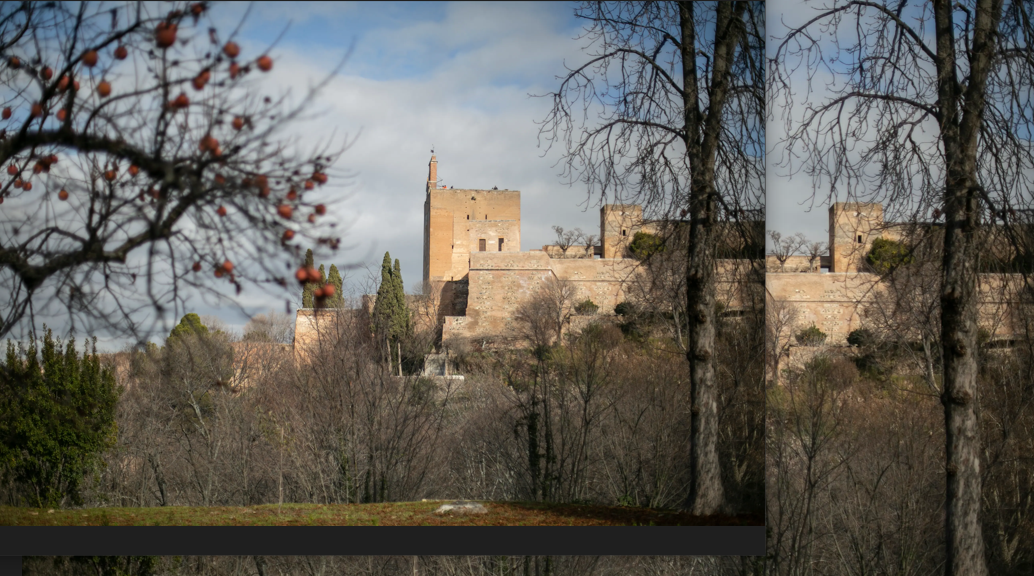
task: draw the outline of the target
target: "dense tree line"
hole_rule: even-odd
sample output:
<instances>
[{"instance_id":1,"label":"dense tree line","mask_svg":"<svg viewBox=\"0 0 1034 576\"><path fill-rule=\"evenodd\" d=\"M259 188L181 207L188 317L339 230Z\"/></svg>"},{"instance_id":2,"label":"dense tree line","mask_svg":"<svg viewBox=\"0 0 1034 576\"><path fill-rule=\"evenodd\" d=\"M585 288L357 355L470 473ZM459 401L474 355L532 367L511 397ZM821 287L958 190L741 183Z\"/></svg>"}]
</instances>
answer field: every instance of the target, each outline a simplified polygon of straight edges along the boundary
<instances>
[{"instance_id":1,"label":"dense tree line","mask_svg":"<svg viewBox=\"0 0 1034 576\"><path fill-rule=\"evenodd\" d=\"M253 339L244 344L266 348L242 366L242 351L224 331L181 330L161 348L130 352L121 382L125 389L117 407L118 444L103 453L103 465L91 479L85 504L129 506L196 505L248 505L283 502L349 503L444 498L586 502L677 508L687 496L687 377L677 349L652 339L648 345L628 338L614 325L596 324L541 351L471 352L455 360L465 380L430 379L415 375L397 376L397 366L387 363L362 311L340 310L335 319L318 325L319 344L297 365L290 348ZM723 398L730 418L723 422L722 455L734 463L725 479L736 512L758 512L762 505L761 389L724 381ZM740 329L738 324L727 331L730 361Z\"/></svg>"},{"instance_id":2,"label":"dense tree line","mask_svg":"<svg viewBox=\"0 0 1034 576\"><path fill-rule=\"evenodd\" d=\"M373 317L363 309L331 309L316 317L316 341L304 350L277 343L276 315L257 319L240 338L188 313L163 344L112 356L122 393L112 412L117 433L112 444L97 450L99 462L86 477L82 504L96 506L249 505L268 503L357 503L444 498L600 503L678 509L688 496L688 378L681 352L660 312L639 318L633 331L614 317L599 317L580 331L561 324L542 341L522 349L494 351L461 350L451 361L464 380L420 377L419 366L408 364L400 377L397 359L387 360ZM723 319L718 340L722 407L720 453L726 461L724 487L734 513L759 513L763 505L763 393L760 361L750 382L725 375L743 374L741 357L763 350L757 317ZM431 338L415 330L397 337L426 343ZM420 345L405 342L401 350L414 350ZM646 310L651 304L643 299L635 305Z\"/></svg>"}]
</instances>

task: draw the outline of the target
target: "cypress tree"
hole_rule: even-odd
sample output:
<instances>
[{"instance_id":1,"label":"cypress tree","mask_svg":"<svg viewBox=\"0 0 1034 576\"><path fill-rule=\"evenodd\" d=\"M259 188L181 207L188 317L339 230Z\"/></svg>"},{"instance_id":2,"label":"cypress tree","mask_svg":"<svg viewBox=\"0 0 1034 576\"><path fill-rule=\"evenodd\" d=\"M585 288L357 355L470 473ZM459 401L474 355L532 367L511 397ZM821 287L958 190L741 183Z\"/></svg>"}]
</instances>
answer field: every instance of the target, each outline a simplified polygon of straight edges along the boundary
<instances>
[{"instance_id":1,"label":"cypress tree","mask_svg":"<svg viewBox=\"0 0 1034 576\"><path fill-rule=\"evenodd\" d=\"M407 303L406 302L399 260L395 258L393 272L394 290L396 302L396 310L398 310L396 318L396 328L395 332L396 338L401 338L409 335L410 331L410 316Z\"/></svg>"},{"instance_id":2,"label":"cypress tree","mask_svg":"<svg viewBox=\"0 0 1034 576\"><path fill-rule=\"evenodd\" d=\"M311 283L306 283L303 285L302 304L302 308L314 308L314 292L318 285ZM308 249L306 253L305 266L306 269L314 267L314 261L312 249Z\"/></svg>"},{"instance_id":3,"label":"cypress tree","mask_svg":"<svg viewBox=\"0 0 1034 576\"><path fill-rule=\"evenodd\" d=\"M409 312L405 299L399 261L395 259L393 268L390 254L386 252L382 265L382 277L374 309L374 330L379 340L384 340L389 350L388 358L393 358L398 343L409 334L410 326Z\"/></svg>"},{"instance_id":4,"label":"cypress tree","mask_svg":"<svg viewBox=\"0 0 1034 576\"><path fill-rule=\"evenodd\" d=\"M335 308L344 308L343 290L343 280L338 270L333 263L330 267L327 281L335 288L334 296L328 300L328 307Z\"/></svg>"},{"instance_id":5,"label":"cypress tree","mask_svg":"<svg viewBox=\"0 0 1034 576\"><path fill-rule=\"evenodd\" d=\"M390 254L386 252L382 263L381 280L378 290L373 312L373 329L379 338L390 338L391 319L395 316L393 310L395 302L394 295Z\"/></svg>"}]
</instances>

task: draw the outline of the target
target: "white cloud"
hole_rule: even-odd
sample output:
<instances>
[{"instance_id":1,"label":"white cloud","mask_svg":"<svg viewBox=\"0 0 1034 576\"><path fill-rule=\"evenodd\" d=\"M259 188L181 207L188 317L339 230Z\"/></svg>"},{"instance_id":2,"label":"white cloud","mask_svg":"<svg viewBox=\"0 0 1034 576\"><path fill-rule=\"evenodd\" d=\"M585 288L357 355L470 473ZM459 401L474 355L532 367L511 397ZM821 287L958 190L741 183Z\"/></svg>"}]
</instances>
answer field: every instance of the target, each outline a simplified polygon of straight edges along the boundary
<instances>
[{"instance_id":1,"label":"white cloud","mask_svg":"<svg viewBox=\"0 0 1034 576\"><path fill-rule=\"evenodd\" d=\"M304 147L331 140L338 144L361 131L360 137L331 170L332 181L320 191L329 199L329 216L343 223L343 245L352 247L316 261L341 266L366 262L378 265L385 250L401 260L407 289L418 288L422 270L423 203L431 145L435 146L444 183L456 187L521 189L522 193L522 250L527 250L552 241L552 224L595 232L600 222L595 208L583 212L584 188L562 185L555 169L556 151L545 159L537 145L537 121L545 117L551 101L528 97L529 93L545 93L556 87L555 76L564 72L563 63L582 60L581 45L566 21L571 7L542 4L448 4L440 21L399 22L397 13L387 26L358 31L341 25L356 14L356 7L315 4L309 6L259 5L239 40L244 55L261 53L267 46L249 29L265 30L294 18L294 25L279 47L270 52L275 66L263 79L261 90L275 94L290 89L296 103L308 88L327 76L355 38L356 52L340 74L332 79L304 119L291 127L285 136L299 136ZM237 330L247 321L237 309L196 296L189 301L190 311L215 316ZM247 287L237 300L253 313L284 309L284 294ZM223 30L231 30L242 10L234 6L213 15ZM122 342L102 338L101 342L117 348Z\"/></svg>"}]
</instances>

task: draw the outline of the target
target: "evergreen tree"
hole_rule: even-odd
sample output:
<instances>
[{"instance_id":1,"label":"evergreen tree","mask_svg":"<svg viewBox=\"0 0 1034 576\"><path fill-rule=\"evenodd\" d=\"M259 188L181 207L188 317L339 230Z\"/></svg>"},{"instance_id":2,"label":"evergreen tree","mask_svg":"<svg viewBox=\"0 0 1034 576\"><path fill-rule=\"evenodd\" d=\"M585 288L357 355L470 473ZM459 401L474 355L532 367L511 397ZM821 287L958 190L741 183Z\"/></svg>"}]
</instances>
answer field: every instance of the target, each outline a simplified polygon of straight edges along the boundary
<instances>
[{"instance_id":1,"label":"evergreen tree","mask_svg":"<svg viewBox=\"0 0 1034 576\"><path fill-rule=\"evenodd\" d=\"M313 283L306 283L303 285L302 304L302 308L314 308L314 292L318 285ZM313 253L311 249L308 249L306 253L305 266L306 269L315 267L314 262Z\"/></svg>"},{"instance_id":2,"label":"evergreen tree","mask_svg":"<svg viewBox=\"0 0 1034 576\"><path fill-rule=\"evenodd\" d=\"M382 277L373 313L373 328L379 340L385 342L388 348L388 357L393 359L393 367L395 362L393 350L397 350L397 344L409 334L410 328L409 312L405 300L399 262L395 260L393 268L390 254L386 251L382 265Z\"/></svg>"},{"instance_id":3,"label":"evergreen tree","mask_svg":"<svg viewBox=\"0 0 1034 576\"><path fill-rule=\"evenodd\" d=\"M46 330L40 351L34 339L29 341L28 348L16 351L14 343L9 340L5 363L0 368L0 476L13 481L30 505L37 507L60 506L65 500L81 505L79 489L82 482L99 462L102 451L113 445L116 437L115 408L119 394L112 371L101 368L94 339L92 350L86 348L82 357L77 354L74 339L69 341L62 352L60 342L54 340L50 330Z\"/></svg>"},{"instance_id":4,"label":"evergreen tree","mask_svg":"<svg viewBox=\"0 0 1034 576\"><path fill-rule=\"evenodd\" d=\"M394 316L394 306L395 302L392 284L392 271L390 254L386 252L382 263L381 280L378 290L373 312L373 331L382 339L390 336L391 320Z\"/></svg>"},{"instance_id":5,"label":"evergreen tree","mask_svg":"<svg viewBox=\"0 0 1034 576\"><path fill-rule=\"evenodd\" d=\"M167 340L167 342L181 338L188 335L193 335L199 337L207 336L209 332L207 327L201 321L199 316L195 313L188 313L182 317L178 325L173 328Z\"/></svg>"},{"instance_id":6,"label":"evergreen tree","mask_svg":"<svg viewBox=\"0 0 1034 576\"><path fill-rule=\"evenodd\" d=\"M330 267L327 281L335 288L334 296L330 299L328 299L328 307L335 308L344 308L343 289L343 280L338 270L333 263Z\"/></svg>"},{"instance_id":7,"label":"evergreen tree","mask_svg":"<svg viewBox=\"0 0 1034 576\"><path fill-rule=\"evenodd\" d=\"M393 271L394 291L396 302L396 309L400 311L396 317L396 321L394 333L398 339L410 335L410 315L406 301L399 260L395 258Z\"/></svg>"}]
</instances>

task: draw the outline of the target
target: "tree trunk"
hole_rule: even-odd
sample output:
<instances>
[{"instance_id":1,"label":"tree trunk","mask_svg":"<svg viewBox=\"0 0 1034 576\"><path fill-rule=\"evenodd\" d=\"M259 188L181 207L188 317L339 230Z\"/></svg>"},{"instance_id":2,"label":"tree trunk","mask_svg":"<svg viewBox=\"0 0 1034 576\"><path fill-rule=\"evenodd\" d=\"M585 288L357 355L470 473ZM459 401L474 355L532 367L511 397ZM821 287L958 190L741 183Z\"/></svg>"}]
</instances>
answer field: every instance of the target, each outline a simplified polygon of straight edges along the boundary
<instances>
[{"instance_id":1,"label":"tree trunk","mask_svg":"<svg viewBox=\"0 0 1034 576\"><path fill-rule=\"evenodd\" d=\"M952 4L949 0L935 0L934 5L937 49L938 109L946 172L944 211L946 221L942 270L941 302L944 379L941 399L945 414L946 510L945 518L946 540L945 575L950 576L987 575L980 519L982 491L980 461L981 446L977 411L978 339L978 280L979 248L977 244L980 204L976 156L985 102L986 79L995 51L994 40L1002 8L1002 0L979 0L977 4L968 80L964 87L958 82Z\"/></svg>"},{"instance_id":2,"label":"tree trunk","mask_svg":"<svg viewBox=\"0 0 1034 576\"><path fill-rule=\"evenodd\" d=\"M540 456L538 442L538 410L537 393L533 391L531 402L531 409L527 416L528 452L529 472L531 480L532 490L532 500L537 502L540 498L541 488Z\"/></svg>"},{"instance_id":3,"label":"tree trunk","mask_svg":"<svg viewBox=\"0 0 1034 576\"><path fill-rule=\"evenodd\" d=\"M713 360L715 337L715 277L714 236L717 213L714 169L723 108L727 95L732 57L742 28L742 16L746 8L745 2L718 3L716 10L715 42L716 46L706 116L700 111L694 16L692 2L680 2L680 14L684 99L685 139L691 172L689 201L690 235L686 269L688 342L686 354L690 369L691 407L690 424L690 461L691 483L687 507L694 514L706 515L718 512L725 504L717 448L718 426L716 381Z\"/></svg>"},{"instance_id":4,"label":"tree trunk","mask_svg":"<svg viewBox=\"0 0 1034 576\"><path fill-rule=\"evenodd\" d=\"M963 190L949 192L946 229L941 300L942 314L942 340L944 364L944 382L941 400L944 407L946 442L945 450L946 472L946 576L986 575L983 541L979 517L981 506L980 442L977 412L978 333L977 310L977 257L973 234L976 222L977 198Z\"/></svg>"},{"instance_id":5,"label":"tree trunk","mask_svg":"<svg viewBox=\"0 0 1034 576\"><path fill-rule=\"evenodd\" d=\"M160 499L160 506L167 506L168 503L167 498L167 493L166 482L159 461L150 454L148 454L148 460L155 474L155 478L159 489Z\"/></svg>"}]
</instances>

